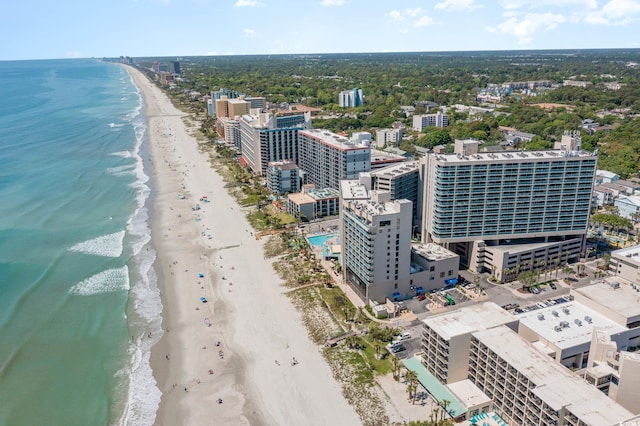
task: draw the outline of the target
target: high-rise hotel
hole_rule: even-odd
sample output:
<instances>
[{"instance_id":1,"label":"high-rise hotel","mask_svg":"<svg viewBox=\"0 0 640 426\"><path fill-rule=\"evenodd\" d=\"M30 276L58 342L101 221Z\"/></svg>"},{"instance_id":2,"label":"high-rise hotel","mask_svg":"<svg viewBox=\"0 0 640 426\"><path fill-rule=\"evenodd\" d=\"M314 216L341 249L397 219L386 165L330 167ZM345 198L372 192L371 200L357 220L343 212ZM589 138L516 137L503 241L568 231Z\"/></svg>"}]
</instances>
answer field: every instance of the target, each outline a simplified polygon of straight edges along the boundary
<instances>
[{"instance_id":1,"label":"high-rise hotel","mask_svg":"<svg viewBox=\"0 0 640 426\"><path fill-rule=\"evenodd\" d=\"M477 153L477 144L467 141L457 141L456 154L431 154L421 159L424 181L422 242L436 242L460 254L463 265L472 270L491 270L499 280L510 281L516 278L519 272L528 269L542 269L546 266L558 265L577 258L584 250L597 158L597 154L580 150L579 139L562 140L564 149L555 150L488 153Z\"/></svg>"}]
</instances>

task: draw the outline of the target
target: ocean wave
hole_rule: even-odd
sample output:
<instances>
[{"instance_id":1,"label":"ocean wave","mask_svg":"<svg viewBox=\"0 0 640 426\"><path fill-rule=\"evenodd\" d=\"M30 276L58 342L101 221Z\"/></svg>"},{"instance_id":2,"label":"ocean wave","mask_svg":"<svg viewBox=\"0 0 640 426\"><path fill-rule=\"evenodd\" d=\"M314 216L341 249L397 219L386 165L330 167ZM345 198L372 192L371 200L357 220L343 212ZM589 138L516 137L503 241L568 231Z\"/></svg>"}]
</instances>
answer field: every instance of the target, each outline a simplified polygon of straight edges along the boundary
<instances>
[{"instance_id":1,"label":"ocean wave","mask_svg":"<svg viewBox=\"0 0 640 426\"><path fill-rule=\"evenodd\" d=\"M72 294L87 296L105 293L129 290L129 277L128 268L126 265L121 268L105 270L82 281L73 286L69 291Z\"/></svg>"},{"instance_id":2,"label":"ocean wave","mask_svg":"<svg viewBox=\"0 0 640 426\"><path fill-rule=\"evenodd\" d=\"M118 232L97 237L96 238L79 243L69 248L69 251L73 251L91 255L110 257L114 257L115 258L120 257L123 251L123 242L125 231L120 231Z\"/></svg>"},{"instance_id":3,"label":"ocean wave","mask_svg":"<svg viewBox=\"0 0 640 426\"><path fill-rule=\"evenodd\" d=\"M125 158L130 158L132 154L128 151L119 151L108 154L108 155L113 156L117 156Z\"/></svg>"},{"instance_id":4,"label":"ocean wave","mask_svg":"<svg viewBox=\"0 0 640 426\"><path fill-rule=\"evenodd\" d=\"M136 174L136 164L134 163L135 164L121 165L123 166L112 167L107 169L107 172L115 176L125 176L129 175Z\"/></svg>"},{"instance_id":5,"label":"ocean wave","mask_svg":"<svg viewBox=\"0 0 640 426\"><path fill-rule=\"evenodd\" d=\"M149 223L149 213L146 203L151 192L147 183L150 177L145 173L143 160L140 154L142 144L145 140L147 127L145 118L141 114L144 105L140 90L131 80L139 100L139 106L128 117L132 124L136 140L131 156L136 160L135 166L136 180L129 185L136 190L137 208L127 223L127 243L131 248L135 265L135 271L132 276L133 284L129 293L133 312L128 316L129 326L139 336L129 345L130 365L122 374L128 374L129 378L126 406L118 422L122 426L150 426L154 424L162 394L153 375L150 363L151 348L159 341L163 333L162 324L162 304L153 265L156 259L156 253L151 243L151 231Z\"/></svg>"}]
</instances>

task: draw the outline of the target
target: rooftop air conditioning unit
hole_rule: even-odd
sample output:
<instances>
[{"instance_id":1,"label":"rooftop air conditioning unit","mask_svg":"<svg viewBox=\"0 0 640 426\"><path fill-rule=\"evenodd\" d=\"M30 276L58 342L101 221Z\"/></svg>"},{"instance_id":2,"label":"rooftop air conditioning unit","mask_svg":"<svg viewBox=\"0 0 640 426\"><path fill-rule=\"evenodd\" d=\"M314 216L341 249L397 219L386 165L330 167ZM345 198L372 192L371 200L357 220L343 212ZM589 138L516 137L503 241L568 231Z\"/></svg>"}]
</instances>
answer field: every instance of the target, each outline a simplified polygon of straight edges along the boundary
<instances>
[{"instance_id":1,"label":"rooftop air conditioning unit","mask_svg":"<svg viewBox=\"0 0 640 426\"><path fill-rule=\"evenodd\" d=\"M569 309L565 307L565 308L562 309L563 312L567 315L571 314L570 313Z\"/></svg>"},{"instance_id":2,"label":"rooftop air conditioning unit","mask_svg":"<svg viewBox=\"0 0 640 426\"><path fill-rule=\"evenodd\" d=\"M561 328L569 328L570 325L569 322L565 321L563 321L559 324L563 327Z\"/></svg>"},{"instance_id":3,"label":"rooftop air conditioning unit","mask_svg":"<svg viewBox=\"0 0 640 426\"><path fill-rule=\"evenodd\" d=\"M577 326L582 326L582 321L579 319L575 319L575 324L579 325Z\"/></svg>"},{"instance_id":4,"label":"rooftop air conditioning unit","mask_svg":"<svg viewBox=\"0 0 640 426\"><path fill-rule=\"evenodd\" d=\"M551 312L553 316L558 317L559 315L560 314L556 311L554 310Z\"/></svg>"},{"instance_id":5,"label":"rooftop air conditioning unit","mask_svg":"<svg viewBox=\"0 0 640 426\"><path fill-rule=\"evenodd\" d=\"M585 321L590 324L592 323L592 319L591 317L587 315L587 316L584 317Z\"/></svg>"},{"instance_id":6,"label":"rooftop air conditioning unit","mask_svg":"<svg viewBox=\"0 0 640 426\"><path fill-rule=\"evenodd\" d=\"M545 319L543 314L538 314L537 316L538 320L544 321L543 320Z\"/></svg>"},{"instance_id":7,"label":"rooftop air conditioning unit","mask_svg":"<svg viewBox=\"0 0 640 426\"><path fill-rule=\"evenodd\" d=\"M554 329L557 333L558 332L562 331L562 327L558 325L559 326L555 326Z\"/></svg>"}]
</instances>

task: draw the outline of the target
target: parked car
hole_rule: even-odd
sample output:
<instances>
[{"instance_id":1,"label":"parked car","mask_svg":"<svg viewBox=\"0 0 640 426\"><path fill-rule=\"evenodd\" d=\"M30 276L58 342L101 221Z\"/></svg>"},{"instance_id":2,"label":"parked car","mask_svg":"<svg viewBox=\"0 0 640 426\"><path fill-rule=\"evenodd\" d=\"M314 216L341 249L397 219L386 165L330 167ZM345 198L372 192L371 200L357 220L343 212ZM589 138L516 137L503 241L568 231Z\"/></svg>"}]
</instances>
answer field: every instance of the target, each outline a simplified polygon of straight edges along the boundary
<instances>
[{"instance_id":1,"label":"parked car","mask_svg":"<svg viewBox=\"0 0 640 426\"><path fill-rule=\"evenodd\" d=\"M397 340L402 341L406 340L411 339L411 334L409 333L401 333L397 338Z\"/></svg>"},{"instance_id":2,"label":"parked car","mask_svg":"<svg viewBox=\"0 0 640 426\"><path fill-rule=\"evenodd\" d=\"M424 294L420 294L417 296L417 300L422 301L426 299L426 296Z\"/></svg>"},{"instance_id":3,"label":"parked car","mask_svg":"<svg viewBox=\"0 0 640 426\"><path fill-rule=\"evenodd\" d=\"M406 347L405 347L402 345L398 345L391 348L391 349L394 354L404 351L406 351Z\"/></svg>"},{"instance_id":4,"label":"parked car","mask_svg":"<svg viewBox=\"0 0 640 426\"><path fill-rule=\"evenodd\" d=\"M555 283L551 283L548 285L552 288L550 289L556 290L557 288L556 284Z\"/></svg>"}]
</instances>

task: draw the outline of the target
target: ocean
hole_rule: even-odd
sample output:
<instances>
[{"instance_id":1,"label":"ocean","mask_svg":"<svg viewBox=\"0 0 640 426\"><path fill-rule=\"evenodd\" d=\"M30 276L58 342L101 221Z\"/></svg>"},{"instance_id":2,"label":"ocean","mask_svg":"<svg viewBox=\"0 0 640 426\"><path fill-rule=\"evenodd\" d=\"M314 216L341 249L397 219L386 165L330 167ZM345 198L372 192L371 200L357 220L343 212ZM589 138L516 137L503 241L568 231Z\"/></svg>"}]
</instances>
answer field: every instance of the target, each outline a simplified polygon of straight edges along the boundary
<instances>
[{"instance_id":1,"label":"ocean","mask_svg":"<svg viewBox=\"0 0 640 426\"><path fill-rule=\"evenodd\" d=\"M150 347L161 338L161 303L153 266L155 252L151 243L149 222L152 189L146 148L146 123L142 98L123 66L87 59L0 62L0 238L0 425L152 425L161 396L149 366Z\"/></svg>"}]
</instances>

